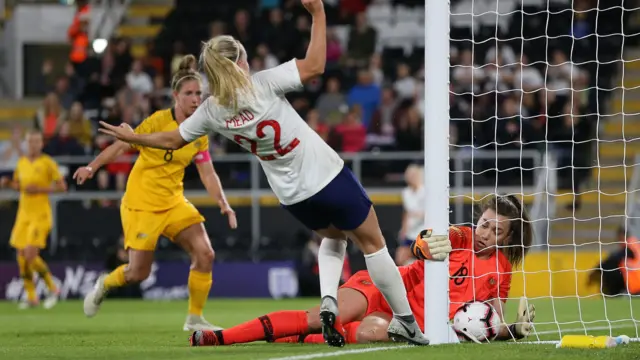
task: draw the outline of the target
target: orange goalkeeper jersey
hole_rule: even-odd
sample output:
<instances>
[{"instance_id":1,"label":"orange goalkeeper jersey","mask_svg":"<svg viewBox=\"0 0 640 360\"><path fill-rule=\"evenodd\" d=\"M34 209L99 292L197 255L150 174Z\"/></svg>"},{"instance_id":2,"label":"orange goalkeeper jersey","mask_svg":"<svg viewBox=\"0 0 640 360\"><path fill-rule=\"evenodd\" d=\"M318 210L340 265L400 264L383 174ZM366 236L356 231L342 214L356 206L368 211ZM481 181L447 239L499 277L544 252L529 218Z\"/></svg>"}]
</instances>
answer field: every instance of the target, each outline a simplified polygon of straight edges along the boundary
<instances>
[{"instance_id":1,"label":"orange goalkeeper jersey","mask_svg":"<svg viewBox=\"0 0 640 360\"><path fill-rule=\"evenodd\" d=\"M134 165L128 180L126 191L123 198L123 205L129 209L155 212L162 211L172 208L184 199L183 181L185 169L199 153L208 151L208 138L204 136L178 150L166 150L134 146L140 153ZM147 118L135 129L136 133L143 134L175 130L179 127L172 109L159 110Z\"/></svg>"},{"instance_id":2,"label":"orange goalkeeper jersey","mask_svg":"<svg viewBox=\"0 0 640 360\"><path fill-rule=\"evenodd\" d=\"M485 301L496 298L506 301L510 288L512 267L507 258L502 252L498 251L486 259L480 259L473 253L473 231L471 227L450 227L449 234L453 250L450 255L449 262L449 270L450 276L449 283L450 299L449 318L453 318L456 312L464 303L474 301ZM408 266L401 267L400 271L408 293L408 298L414 315L420 319L424 319L424 298L425 286L424 261L417 261Z\"/></svg>"}]
</instances>

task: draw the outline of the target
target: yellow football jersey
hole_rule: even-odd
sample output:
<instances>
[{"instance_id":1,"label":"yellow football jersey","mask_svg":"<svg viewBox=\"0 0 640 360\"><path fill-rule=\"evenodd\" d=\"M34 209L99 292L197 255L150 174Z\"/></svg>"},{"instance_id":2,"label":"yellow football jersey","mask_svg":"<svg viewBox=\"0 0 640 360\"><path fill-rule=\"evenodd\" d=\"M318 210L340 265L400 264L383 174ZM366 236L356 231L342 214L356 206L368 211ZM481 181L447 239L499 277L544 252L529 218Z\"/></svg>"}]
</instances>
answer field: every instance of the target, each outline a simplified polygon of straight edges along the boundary
<instances>
[{"instance_id":1,"label":"yellow football jersey","mask_svg":"<svg viewBox=\"0 0 640 360\"><path fill-rule=\"evenodd\" d=\"M26 157L21 157L18 161L13 177L19 183L20 193L18 216L27 216L47 214L51 214L51 209L48 194L44 193L34 194L29 194L24 191L25 187L32 186L44 187L51 186L53 182L60 180L62 176L55 161L47 155L43 155L32 161Z\"/></svg>"},{"instance_id":2,"label":"yellow football jersey","mask_svg":"<svg viewBox=\"0 0 640 360\"><path fill-rule=\"evenodd\" d=\"M208 150L208 138L204 136L178 150L166 150L135 146L139 151L139 156L134 165L129 177L125 194L123 198L123 205L131 209L146 211L162 211L172 208L179 202L184 201L183 186L184 171L198 153ZM136 133L142 134L175 130L179 126L171 109L157 111L147 118L135 129Z\"/></svg>"}]
</instances>

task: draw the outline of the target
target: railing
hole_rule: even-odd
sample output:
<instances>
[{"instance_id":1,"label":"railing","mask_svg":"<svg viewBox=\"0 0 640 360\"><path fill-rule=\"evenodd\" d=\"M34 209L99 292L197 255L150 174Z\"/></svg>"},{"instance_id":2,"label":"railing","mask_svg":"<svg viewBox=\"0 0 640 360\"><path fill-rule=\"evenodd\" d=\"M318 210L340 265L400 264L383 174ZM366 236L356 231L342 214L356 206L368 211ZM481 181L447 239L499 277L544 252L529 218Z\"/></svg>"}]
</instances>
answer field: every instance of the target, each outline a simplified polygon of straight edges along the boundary
<instances>
[{"instance_id":1,"label":"railing","mask_svg":"<svg viewBox=\"0 0 640 360\"><path fill-rule=\"evenodd\" d=\"M497 153L499 159L524 159L531 161L535 184L540 184L542 177L546 177L541 154L536 151L492 151L474 150L472 151L453 151L449 154L455 168L452 172L453 182L450 193L456 223L463 223L465 199L477 200L482 196L498 192L530 195L534 193L534 184L514 186L473 186L473 177L482 174L484 169L473 171L471 166L474 160L490 160L495 163ZM257 159L249 154L214 156L214 163L244 162L249 163L250 185L248 189L226 191L228 197L247 197L251 199L251 250L258 250L261 234L260 199L265 196L273 196L272 191L261 184L262 170ZM347 162L358 179L362 179L364 172L368 171L384 162L423 162L423 152L368 152L366 153L342 154L342 158ZM110 200L119 200L124 193L117 191L71 191L50 196L52 204L54 226L51 232L50 252L54 253L58 245L58 225L57 206L59 202L73 200L82 201L99 199ZM397 195L402 191L401 182L389 187L367 187L367 192L371 195ZM94 157L56 157L57 163L69 165L82 165L91 161ZM188 198L207 197L206 190L188 190L184 192ZM18 193L0 190L0 200L18 199ZM434 174L425 169L425 176L428 185L429 176L449 176L450 174ZM465 176L471 176L471 186L465 185ZM536 197L533 206L540 207L541 198ZM61 164L60 169L68 173L69 169ZM379 162L375 166L370 163ZM131 162L136 157L131 157Z\"/></svg>"}]
</instances>

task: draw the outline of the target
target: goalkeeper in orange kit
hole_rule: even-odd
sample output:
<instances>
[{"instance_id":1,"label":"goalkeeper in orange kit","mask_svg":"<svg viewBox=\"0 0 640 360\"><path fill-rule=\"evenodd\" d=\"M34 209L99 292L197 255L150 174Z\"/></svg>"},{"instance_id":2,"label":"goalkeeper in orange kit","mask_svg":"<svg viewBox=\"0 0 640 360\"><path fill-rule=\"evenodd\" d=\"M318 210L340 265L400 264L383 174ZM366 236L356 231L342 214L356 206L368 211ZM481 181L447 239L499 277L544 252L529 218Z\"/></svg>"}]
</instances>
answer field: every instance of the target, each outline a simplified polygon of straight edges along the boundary
<instances>
[{"instance_id":1,"label":"goalkeeper in orange kit","mask_svg":"<svg viewBox=\"0 0 640 360\"><path fill-rule=\"evenodd\" d=\"M219 328L204 320L203 309L212 285L212 269L214 254L210 241L203 225L204 218L193 205L184 197L183 180L185 168L193 161L196 165L200 178L209 194L217 201L222 213L227 215L231 229L237 226L235 214L227 202L219 179L213 167L208 150L208 138L205 136L178 150L163 150L134 146L139 154L128 180L121 207L121 218L124 234L124 246L129 252L129 263L98 279L94 289L84 298L84 312L89 318L95 315L109 290L129 284L141 282L149 276L154 257L154 252L159 236L164 235L185 249L191 257L191 268L188 280L189 299L188 314L184 326L185 331ZM136 133L149 133L174 130L195 111L201 102L201 76L192 69L196 61L195 57L188 55L183 60L173 78L172 85L175 107L158 111L142 122L136 129ZM93 175L100 167L115 159L129 149L131 145L117 140L87 166L79 169L73 177L81 184Z\"/></svg>"},{"instance_id":2,"label":"goalkeeper in orange kit","mask_svg":"<svg viewBox=\"0 0 640 360\"><path fill-rule=\"evenodd\" d=\"M450 227L449 236L433 236L430 231L424 231L412 245L412 253L420 260L429 259L442 260L449 254L450 288L450 302L449 315L451 319L461 306L470 301L490 301L502 319L502 306L507 300L511 282L512 267L521 263L532 241L531 226L519 200L512 196L494 196L484 201L480 207L482 214L474 233L472 227ZM318 308L305 311L281 311L272 313L222 331L195 331L190 338L191 346L215 346L264 340L274 342L324 343L323 335L319 334L321 325ZM343 343L364 343L389 341L387 329L392 313L382 294L374 285L367 271L360 271L351 277L340 289L338 295L339 318L342 330ZM420 328L424 329L424 261L417 261L410 265L399 267L412 310ZM530 334L536 310L522 298L515 323L500 327L497 339L503 340L524 338Z\"/></svg>"}]
</instances>

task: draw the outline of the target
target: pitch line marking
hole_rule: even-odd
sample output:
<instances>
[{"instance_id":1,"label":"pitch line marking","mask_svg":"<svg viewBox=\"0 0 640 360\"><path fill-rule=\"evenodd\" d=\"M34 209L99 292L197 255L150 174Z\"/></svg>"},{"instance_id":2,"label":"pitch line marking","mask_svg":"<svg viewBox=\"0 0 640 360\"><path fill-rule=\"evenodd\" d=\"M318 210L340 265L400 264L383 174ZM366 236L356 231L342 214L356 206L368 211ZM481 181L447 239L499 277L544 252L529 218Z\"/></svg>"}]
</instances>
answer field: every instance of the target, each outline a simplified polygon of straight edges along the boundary
<instances>
[{"instance_id":1,"label":"pitch line marking","mask_svg":"<svg viewBox=\"0 0 640 360\"><path fill-rule=\"evenodd\" d=\"M384 351L398 349L411 348L416 346L408 345L400 345L396 346L389 346L375 347L327 352L315 353L267 359L270 360L306 360L329 357L334 357L355 354L360 354L372 352ZM610 327L606 326L587 327L566 329L561 330L564 333L573 333L585 331L593 331L613 329L633 328L633 325L615 325ZM531 341L529 342L515 342L512 344L556 344L560 341ZM534 333L540 335L544 335L558 333L556 329ZM639 339L632 339L632 341L638 341Z\"/></svg>"}]
</instances>

